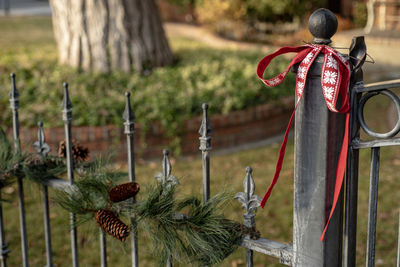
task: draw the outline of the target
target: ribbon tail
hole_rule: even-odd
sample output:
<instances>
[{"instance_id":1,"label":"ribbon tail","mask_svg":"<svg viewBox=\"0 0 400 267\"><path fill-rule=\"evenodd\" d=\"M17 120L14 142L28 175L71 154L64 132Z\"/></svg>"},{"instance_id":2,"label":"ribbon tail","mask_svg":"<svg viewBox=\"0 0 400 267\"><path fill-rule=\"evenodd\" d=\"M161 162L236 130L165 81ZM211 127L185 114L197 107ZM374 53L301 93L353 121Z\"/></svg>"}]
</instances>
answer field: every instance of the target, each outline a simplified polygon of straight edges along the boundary
<instances>
[{"instance_id":1,"label":"ribbon tail","mask_svg":"<svg viewBox=\"0 0 400 267\"><path fill-rule=\"evenodd\" d=\"M348 111L346 114L345 130L343 139L342 146L338 161L336 173L336 176L334 192L334 197L332 206L329 217L322 234L320 238L321 241L323 241L331 219L337 204L341 190L344 178L346 167L348 149L349 139L349 120L350 114Z\"/></svg>"},{"instance_id":2,"label":"ribbon tail","mask_svg":"<svg viewBox=\"0 0 400 267\"><path fill-rule=\"evenodd\" d=\"M285 154L286 147L290 130L297 106L297 103L295 107L295 108L290 118L284 137L280 150L274 176L272 182L262 200L260 204L263 209L265 205L271 194L272 190L274 187L279 177L280 172L282 168L283 161ZM296 102L298 103L300 99Z\"/></svg>"}]
</instances>

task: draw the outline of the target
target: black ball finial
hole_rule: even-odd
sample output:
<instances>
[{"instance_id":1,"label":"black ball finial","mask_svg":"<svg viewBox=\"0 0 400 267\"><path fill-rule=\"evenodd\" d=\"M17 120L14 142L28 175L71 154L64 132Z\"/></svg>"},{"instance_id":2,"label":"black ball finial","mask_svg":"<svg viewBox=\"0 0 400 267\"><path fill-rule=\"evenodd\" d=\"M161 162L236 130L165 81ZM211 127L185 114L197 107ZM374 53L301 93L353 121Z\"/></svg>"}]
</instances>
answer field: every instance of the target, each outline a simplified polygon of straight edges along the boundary
<instances>
[{"instance_id":1,"label":"black ball finial","mask_svg":"<svg viewBox=\"0 0 400 267\"><path fill-rule=\"evenodd\" d=\"M309 30L314 37L313 43L318 44L327 44L331 43L330 38L337 32L338 22L336 16L329 10L324 8L320 8L312 13L309 19L308 26Z\"/></svg>"}]
</instances>

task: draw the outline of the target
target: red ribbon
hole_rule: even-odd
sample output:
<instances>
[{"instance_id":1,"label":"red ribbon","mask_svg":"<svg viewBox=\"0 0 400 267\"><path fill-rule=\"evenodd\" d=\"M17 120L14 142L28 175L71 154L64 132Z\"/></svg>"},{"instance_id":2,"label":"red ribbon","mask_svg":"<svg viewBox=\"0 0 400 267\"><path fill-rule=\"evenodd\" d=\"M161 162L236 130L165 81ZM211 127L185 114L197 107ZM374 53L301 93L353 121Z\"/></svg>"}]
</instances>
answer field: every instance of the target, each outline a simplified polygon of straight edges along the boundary
<instances>
[{"instance_id":1,"label":"red ribbon","mask_svg":"<svg viewBox=\"0 0 400 267\"><path fill-rule=\"evenodd\" d=\"M257 75L267 86L272 87L280 84L284 79L292 66L299 63L296 79L296 91L297 101L284 136L283 142L281 146L274 176L272 182L262 200L261 205L263 208L271 194L271 192L277 181L281 170L290 128L299 102L303 94L309 69L314 61L320 53L324 54L324 58L321 75L321 83L324 97L327 108L333 112L346 113L346 118L345 131L337 166L333 203L330 214L320 239L323 241L324 237L338 200L343 182L346 164L348 148L349 122L349 112L350 108L348 96L348 89L350 77L350 68L349 64L338 52L327 46L323 45L318 45L309 44L299 47L283 47L274 53L263 58L259 63L257 69ZM263 75L265 70L273 58L283 54L293 52L297 53L285 71L271 79L263 79ZM339 95L341 98L342 105L338 110L336 106Z\"/></svg>"}]
</instances>

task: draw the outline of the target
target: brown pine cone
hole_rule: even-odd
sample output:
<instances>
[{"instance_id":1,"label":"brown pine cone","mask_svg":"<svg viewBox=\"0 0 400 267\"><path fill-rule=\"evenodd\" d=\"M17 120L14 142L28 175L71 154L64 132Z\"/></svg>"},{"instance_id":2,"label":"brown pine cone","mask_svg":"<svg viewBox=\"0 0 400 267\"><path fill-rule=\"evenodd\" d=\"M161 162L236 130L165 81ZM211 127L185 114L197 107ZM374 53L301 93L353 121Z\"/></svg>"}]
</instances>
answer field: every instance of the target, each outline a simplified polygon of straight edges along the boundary
<instances>
[{"instance_id":1,"label":"brown pine cone","mask_svg":"<svg viewBox=\"0 0 400 267\"><path fill-rule=\"evenodd\" d=\"M72 154L74 162L80 162L85 161L88 157L89 152L88 148L81 145L75 140L72 140ZM58 154L61 158L62 157L66 158L66 153L67 155L66 148L66 141L64 140L59 143Z\"/></svg>"},{"instance_id":2,"label":"brown pine cone","mask_svg":"<svg viewBox=\"0 0 400 267\"><path fill-rule=\"evenodd\" d=\"M109 197L112 202L120 202L133 197L139 192L140 188L139 184L134 182L128 182L130 183L126 183L118 185L112 188L109 192Z\"/></svg>"},{"instance_id":3,"label":"brown pine cone","mask_svg":"<svg viewBox=\"0 0 400 267\"><path fill-rule=\"evenodd\" d=\"M129 236L130 232L130 231L129 227L120 220L112 211L104 209L100 209L100 210L95 211L95 218L99 226L106 232L111 235L115 238L121 241L125 241L125 239Z\"/></svg>"}]
</instances>

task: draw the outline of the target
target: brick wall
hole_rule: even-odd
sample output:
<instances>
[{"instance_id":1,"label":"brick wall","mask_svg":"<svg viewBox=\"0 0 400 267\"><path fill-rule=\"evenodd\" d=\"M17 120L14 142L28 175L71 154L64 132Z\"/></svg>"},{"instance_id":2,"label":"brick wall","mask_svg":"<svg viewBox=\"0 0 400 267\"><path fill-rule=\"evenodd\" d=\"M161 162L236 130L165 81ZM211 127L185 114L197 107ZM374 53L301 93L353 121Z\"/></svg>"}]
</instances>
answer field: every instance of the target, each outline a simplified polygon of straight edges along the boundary
<instances>
[{"instance_id":1,"label":"brick wall","mask_svg":"<svg viewBox=\"0 0 400 267\"><path fill-rule=\"evenodd\" d=\"M280 104L266 104L253 107L239 111L235 111L225 115L211 115L210 119L212 143L211 143L213 150L231 148L240 145L256 142L283 133L286 127L293 109L294 100L292 96L284 99ZM72 137L84 145L88 147L92 155L97 155L108 151L115 152L118 160L126 160L126 137L123 131L123 127L110 126L81 126L72 128ZM140 125L135 124L135 151L138 156L145 159L160 157L162 149L169 147L170 138L165 138L161 127L156 122L151 128L145 136L145 142L141 137L141 133ZM199 138L200 136L198 132L202 118L200 116L184 121L181 145L181 150L183 155L191 155L199 153ZM60 141L64 139L64 128L53 128L51 129L45 129L46 141L51 147L52 151L56 151ZM26 129L22 128L20 132L22 144L29 147L37 138L37 128Z\"/></svg>"}]
</instances>

